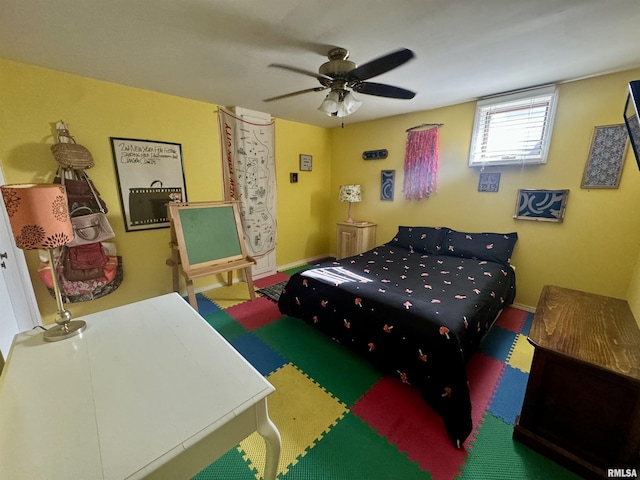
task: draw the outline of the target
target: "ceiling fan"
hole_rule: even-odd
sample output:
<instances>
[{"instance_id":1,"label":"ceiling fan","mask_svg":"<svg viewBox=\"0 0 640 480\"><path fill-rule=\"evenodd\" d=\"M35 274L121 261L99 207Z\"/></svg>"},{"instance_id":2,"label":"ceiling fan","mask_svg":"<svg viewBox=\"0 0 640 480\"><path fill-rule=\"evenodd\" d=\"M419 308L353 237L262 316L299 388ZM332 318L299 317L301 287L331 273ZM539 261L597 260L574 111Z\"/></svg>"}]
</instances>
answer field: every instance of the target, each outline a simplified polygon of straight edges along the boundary
<instances>
[{"instance_id":1,"label":"ceiling fan","mask_svg":"<svg viewBox=\"0 0 640 480\"><path fill-rule=\"evenodd\" d=\"M348 59L349 51L343 48L334 48L329 51L328 56L329 61L321 65L317 73L296 67L282 64L269 64L270 67L280 68L316 78L322 86L311 88L269 98L262 101L269 102L303 94L331 89L319 108L319 110L331 116L344 117L356 111L363 103L353 95L353 92L383 97L399 99L411 99L415 96L414 92L395 86L365 81L371 78L382 74L402 65L414 57L413 51L406 49L401 49L368 62L360 66Z\"/></svg>"}]
</instances>

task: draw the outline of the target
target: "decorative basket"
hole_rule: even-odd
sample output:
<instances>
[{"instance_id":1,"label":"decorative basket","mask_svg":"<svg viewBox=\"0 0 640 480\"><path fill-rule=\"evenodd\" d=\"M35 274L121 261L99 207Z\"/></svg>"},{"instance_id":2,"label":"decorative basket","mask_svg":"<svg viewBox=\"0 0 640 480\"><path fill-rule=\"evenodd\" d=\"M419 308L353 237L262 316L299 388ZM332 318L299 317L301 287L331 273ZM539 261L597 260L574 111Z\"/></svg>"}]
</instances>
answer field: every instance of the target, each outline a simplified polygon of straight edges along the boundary
<instances>
[{"instance_id":1,"label":"decorative basket","mask_svg":"<svg viewBox=\"0 0 640 480\"><path fill-rule=\"evenodd\" d=\"M76 143L74 138L67 133L60 132L58 142L50 147L55 160L64 168L81 169L88 169L94 167L94 161L92 156L88 149L85 147ZM69 138L70 142L61 142L59 138L64 137Z\"/></svg>"}]
</instances>

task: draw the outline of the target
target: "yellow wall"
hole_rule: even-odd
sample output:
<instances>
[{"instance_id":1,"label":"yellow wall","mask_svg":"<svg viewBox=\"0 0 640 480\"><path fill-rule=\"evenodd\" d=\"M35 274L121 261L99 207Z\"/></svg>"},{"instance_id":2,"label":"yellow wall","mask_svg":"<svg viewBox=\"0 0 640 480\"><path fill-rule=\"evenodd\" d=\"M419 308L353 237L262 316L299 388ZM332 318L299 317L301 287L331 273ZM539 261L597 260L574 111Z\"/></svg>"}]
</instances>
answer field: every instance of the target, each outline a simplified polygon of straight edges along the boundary
<instances>
[{"instance_id":1,"label":"yellow wall","mask_svg":"<svg viewBox=\"0 0 640 480\"><path fill-rule=\"evenodd\" d=\"M282 120L276 120L276 138L278 190L278 231L277 262L278 266L287 265L329 254L329 237L331 230L327 230L331 217L327 207L331 194L329 188L331 176L331 166L330 130ZM299 171L299 154L312 155L312 171ZM290 172L298 172L298 183L289 183Z\"/></svg>"},{"instance_id":2,"label":"yellow wall","mask_svg":"<svg viewBox=\"0 0 640 480\"><path fill-rule=\"evenodd\" d=\"M518 275L517 304L535 306L543 284L555 284L623 298L640 305L640 218L635 213L640 202L640 176L632 152L628 152L619 189L583 189L579 188L595 125L620 124L627 82L640 77L639 69L560 85L558 111L547 165L526 167L494 167L490 170L502 173L499 193L477 193L478 170L466 167L475 106L475 102L369 122L329 130L276 119L276 164L278 188L278 230L277 265L283 266L335 252L335 222L346 219L347 206L337 201L339 184L356 183L363 185L364 201L353 206L353 218L378 222L377 244L390 240L400 225L444 225L464 231L517 231L520 237L513 259ZM102 299L72 306L72 313L77 316L171 291L170 269L163 263L168 256L169 229L125 233L122 219L109 140L109 136L177 142L182 145L188 197L192 202L222 198L216 105L103 82L0 59L0 163L7 183L51 181L56 165L49 151L55 122L64 119L79 142L90 149L97 163L89 172L109 207L109 216L125 266L125 279L119 290ZM404 147L407 127L429 122L445 123L440 130L440 177L438 191L429 200L405 201L402 196ZM515 201L518 188L570 188L566 217L563 224L513 220ZM379 201L380 170L396 169L396 189L394 202ZM31 273L43 319L48 323L56 306L38 278ZM313 172L298 172L299 183L289 184L289 173L299 171L299 154L313 155ZM388 148L389 159L364 162L361 157L364 150ZM31 272L35 272L37 258L33 252L26 253Z\"/></svg>"},{"instance_id":3,"label":"yellow wall","mask_svg":"<svg viewBox=\"0 0 640 480\"><path fill-rule=\"evenodd\" d=\"M181 143L187 191L190 202L222 199L220 148L215 105L104 82L0 59L0 160L6 183L47 182L52 180L57 165L49 150L56 121L64 120L77 140L91 151L97 165L88 172L109 208L108 218L115 231L118 253L123 256L124 280L119 290L101 299L74 305L69 309L77 316L169 292L172 288L170 268L164 264L169 254L169 228L125 233L119 199L109 137L147 139ZM329 251L328 234L322 231L330 218L322 205L327 203L327 188L331 171L329 130L296 123L278 120L276 124L276 150L278 194L278 230L277 263L280 265L324 255ZM35 273L38 262L36 252L27 252L27 259L43 320L49 323L55 310L55 303ZM301 152L314 156L313 172L301 172L299 184L289 184L289 171L298 171L298 156ZM202 282L215 283L221 279L210 278Z\"/></svg>"},{"instance_id":4,"label":"yellow wall","mask_svg":"<svg viewBox=\"0 0 640 480\"><path fill-rule=\"evenodd\" d=\"M628 81L640 78L640 69L560 85L558 107L547 165L524 167L493 167L486 170L502 174L498 193L481 193L477 191L479 169L467 167L469 146L473 126L475 102L333 129L333 169L331 186L332 212L334 220L345 220L347 206L337 201L339 185L345 183L360 183L363 187L364 202L352 206L354 218L378 223L377 244L391 240L399 225L447 226L462 231L518 231L519 239L513 259L517 269L517 304L535 307L543 284L553 284L618 297L626 297L639 253L640 217L636 213L640 200L640 174L632 152L628 150L619 189L581 189L580 185L595 126L623 123L622 114ZM439 132L440 172L438 190L429 200L405 201L402 194L404 149L407 128L423 123L444 123ZM533 222L512 219L519 188L570 189L564 223ZM395 201L379 201L380 170L396 170ZM386 160L364 161L361 157L363 150L389 149L389 156ZM335 252L335 240L332 236L331 248Z\"/></svg>"},{"instance_id":5,"label":"yellow wall","mask_svg":"<svg viewBox=\"0 0 640 480\"><path fill-rule=\"evenodd\" d=\"M639 254L636 261L634 264L634 270L633 274L626 297L636 320L640 326L640 256Z\"/></svg>"}]
</instances>

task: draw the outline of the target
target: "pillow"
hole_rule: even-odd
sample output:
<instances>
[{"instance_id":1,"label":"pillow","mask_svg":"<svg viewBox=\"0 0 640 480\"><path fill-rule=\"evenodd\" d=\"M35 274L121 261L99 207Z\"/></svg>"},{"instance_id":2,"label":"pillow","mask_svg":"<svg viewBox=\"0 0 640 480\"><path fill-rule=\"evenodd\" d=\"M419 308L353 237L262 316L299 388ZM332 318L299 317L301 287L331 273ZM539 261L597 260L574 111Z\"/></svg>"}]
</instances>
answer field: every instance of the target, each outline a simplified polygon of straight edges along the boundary
<instances>
[{"instance_id":1,"label":"pillow","mask_svg":"<svg viewBox=\"0 0 640 480\"><path fill-rule=\"evenodd\" d=\"M399 230L396 236L389 243L394 246L405 248L411 251L422 252L430 254L438 254L441 250L441 242L445 229L438 227L421 227L399 226Z\"/></svg>"},{"instance_id":2,"label":"pillow","mask_svg":"<svg viewBox=\"0 0 640 480\"><path fill-rule=\"evenodd\" d=\"M513 250L517 241L517 232L505 234L497 233L473 233L459 232L448 228L443 237L441 254L445 255L490 261L496 262L508 266L510 263Z\"/></svg>"}]
</instances>

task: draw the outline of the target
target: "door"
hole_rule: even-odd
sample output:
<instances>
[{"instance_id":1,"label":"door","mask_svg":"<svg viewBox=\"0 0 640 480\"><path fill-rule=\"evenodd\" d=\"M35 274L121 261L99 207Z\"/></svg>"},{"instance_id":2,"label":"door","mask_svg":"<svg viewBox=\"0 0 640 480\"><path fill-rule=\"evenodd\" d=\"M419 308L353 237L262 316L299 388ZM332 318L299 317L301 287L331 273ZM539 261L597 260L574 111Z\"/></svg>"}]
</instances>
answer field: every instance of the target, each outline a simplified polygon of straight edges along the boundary
<instances>
[{"instance_id":1,"label":"door","mask_svg":"<svg viewBox=\"0 0 640 480\"><path fill-rule=\"evenodd\" d=\"M13 338L16 334L42 324L36 300L23 251L17 248L13 238L4 203L0 200L0 351L6 359ZM0 184L4 184L4 177L0 169Z\"/></svg>"}]
</instances>

